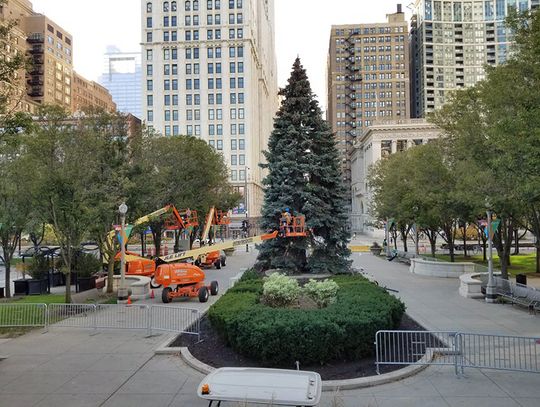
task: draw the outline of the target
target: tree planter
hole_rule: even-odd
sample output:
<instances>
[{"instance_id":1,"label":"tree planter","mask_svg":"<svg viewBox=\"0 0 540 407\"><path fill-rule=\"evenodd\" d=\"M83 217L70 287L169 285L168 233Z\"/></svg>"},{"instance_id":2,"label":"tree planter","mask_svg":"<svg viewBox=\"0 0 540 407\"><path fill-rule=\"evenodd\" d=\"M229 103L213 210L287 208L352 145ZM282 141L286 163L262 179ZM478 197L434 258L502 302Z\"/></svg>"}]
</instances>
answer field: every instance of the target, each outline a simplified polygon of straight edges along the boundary
<instances>
[{"instance_id":1,"label":"tree planter","mask_svg":"<svg viewBox=\"0 0 540 407\"><path fill-rule=\"evenodd\" d=\"M39 295L47 293L47 287L48 287L47 283L47 279L30 279L32 280L27 280L28 284L28 295Z\"/></svg>"},{"instance_id":2,"label":"tree planter","mask_svg":"<svg viewBox=\"0 0 540 407\"><path fill-rule=\"evenodd\" d=\"M93 276L89 277L78 277L77 284L77 292L81 292L89 290L96 288L96 276Z\"/></svg>"},{"instance_id":3,"label":"tree planter","mask_svg":"<svg viewBox=\"0 0 540 407\"><path fill-rule=\"evenodd\" d=\"M370 250L372 254L376 256L380 256L381 252L382 252L382 248L379 248L371 247Z\"/></svg>"},{"instance_id":4,"label":"tree planter","mask_svg":"<svg viewBox=\"0 0 540 407\"><path fill-rule=\"evenodd\" d=\"M60 286L65 285L65 279L63 273L59 272L55 272L51 274L49 274L50 283L52 287Z\"/></svg>"},{"instance_id":5,"label":"tree planter","mask_svg":"<svg viewBox=\"0 0 540 407\"><path fill-rule=\"evenodd\" d=\"M25 279L21 279L19 280L14 280L14 295L28 295L28 281L30 281Z\"/></svg>"}]
</instances>

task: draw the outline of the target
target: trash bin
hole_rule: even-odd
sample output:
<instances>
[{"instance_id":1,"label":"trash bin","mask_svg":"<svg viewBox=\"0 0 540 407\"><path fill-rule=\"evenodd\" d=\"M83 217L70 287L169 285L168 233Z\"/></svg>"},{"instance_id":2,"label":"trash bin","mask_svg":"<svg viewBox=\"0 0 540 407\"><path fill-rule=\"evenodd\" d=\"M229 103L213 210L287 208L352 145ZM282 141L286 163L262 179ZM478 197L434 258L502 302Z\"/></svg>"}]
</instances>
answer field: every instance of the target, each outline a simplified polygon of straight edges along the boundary
<instances>
[{"instance_id":1,"label":"trash bin","mask_svg":"<svg viewBox=\"0 0 540 407\"><path fill-rule=\"evenodd\" d=\"M527 278L526 274L517 274L516 277L516 283L518 284L527 285Z\"/></svg>"},{"instance_id":2,"label":"trash bin","mask_svg":"<svg viewBox=\"0 0 540 407\"><path fill-rule=\"evenodd\" d=\"M5 297L4 291L4 287L0 287L0 299Z\"/></svg>"}]
</instances>

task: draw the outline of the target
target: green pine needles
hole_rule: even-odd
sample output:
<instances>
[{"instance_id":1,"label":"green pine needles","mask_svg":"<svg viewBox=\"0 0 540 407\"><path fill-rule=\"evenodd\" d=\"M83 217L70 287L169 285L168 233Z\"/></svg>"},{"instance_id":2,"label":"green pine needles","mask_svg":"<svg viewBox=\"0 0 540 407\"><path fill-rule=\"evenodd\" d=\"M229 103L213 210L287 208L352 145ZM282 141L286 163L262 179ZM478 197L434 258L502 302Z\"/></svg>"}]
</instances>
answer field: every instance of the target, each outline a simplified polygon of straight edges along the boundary
<instances>
[{"instance_id":1,"label":"green pine needles","mask_svg":"<svg viewBox=\"0 0 540 407\"><path fill-rule=\"evenodd\" d=\"M340 273L348 271L351 263L349 259L350 253L347 244L349 240L346 192L341 180L339 165L339 155L330 126L322 117L322 112L312 92L306 72L298 57L294 63L292 72L287 86L278 93L284 98L274 121L274 129L269 139L268 151L264 152L267 163L260 166L270 171L264 181L265 191L261 225L263 229L277 229L281 212L286 208L290 208L294 216L300 214L306 216L306 226L310 231L307 238L292 238L268 240L261 245L257 265L263 269L276 268L286 269L293 272L332 273Z\"/></svg>"}]
</instances>

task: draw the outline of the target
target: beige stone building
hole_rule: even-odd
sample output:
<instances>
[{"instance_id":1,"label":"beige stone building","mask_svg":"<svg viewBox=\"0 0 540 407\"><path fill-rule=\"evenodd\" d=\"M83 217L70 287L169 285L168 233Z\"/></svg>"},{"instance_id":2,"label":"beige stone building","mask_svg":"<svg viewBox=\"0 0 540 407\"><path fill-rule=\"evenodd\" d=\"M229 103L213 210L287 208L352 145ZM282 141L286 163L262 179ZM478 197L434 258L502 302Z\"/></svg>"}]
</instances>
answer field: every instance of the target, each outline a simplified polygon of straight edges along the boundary
<instances>
[{"instance_id":1,"label":"beige stone building","mask_svg":"<svg viewBox=\"0 0 540 407\"><path fill-rule=\"evenodd\" d=\"M439 128L423 119L384 120L380 119L371 124L354 143L350 161L352 173L351 188L352 194L351 231L371 234L377 231L373 224L374 219L370 216L371 194L368 184L368 176L371 166L381 159L390 155L427 142L440 137L441 132Z\"/></svg>"},{"instance_id":2,"label":"beige stone building","mask_svg":"<svg viewBox=\"0 0 540 407\"><path fill-rule=\"evenodd\" d=\"M112 96L106 88L93 81L88 80L77 73L73 71L72 92L72 112L77 112L87 108L94 108L112 112L116 111L116 104L112 101Z\"/></svg>"},{"instance_id":3,"label":"beige stone building","mask_svg":"<svg viewBox=\"0 0 540 407\"><path fill-rule=\"evenodd\" d=\"M246 217L246 205L249 218L258 217L264 196L262 182L265 173L258 165L265 160L263 154L273 127L273 118L278 108L278 92L274 37L274 0L255 0L163 1L141 0L141 22L143 69L143 114L146 124L165 136L184 134L198 137L206 141L222 154L230 170L229 179L234 188L246 197L243 203L233 210L233 224Z\"/></svg>"},{"instance_id":4,"label":"beige stone building","mask_svg":"<svg viewBox=\"0 0 540 407\"><path fill-rule=\"evenodd\" d=\"M77 76L77 95L74 101L75 77L73 69L73 40L72 35L45 15L34 13L30 0L8 0L5 4L0 7L0 23L7 24L12 21L16 23L11 35L1 47L0 53L6 58L11 58L17 53L26 55L30 61L30 66L18 72L18 79L15 85L8 89L5 84L0 84L0 91L9 93L9 109L34 113L41 104L54 104L62 106L68 111L73 112L78 111L80 106L89 105L101 107L107 110L115 110L115 106L109 93L106 89L96 83Z\"/></svg>"},{"instance_id":5,"label":"beige stone building","mask_svg":"<svg viewBox=\"0 0 540 407\"><path fill-rule=\"evenodd\" d=\"M0 47L0 52L3 58L12 58L17 54L26 55L28 46L26 39L27 38L24 26L26 17L32 14L32 4L27 0L11 0L0 6L0 24L7 24L12 21L15 25L10 36ZM27 83L26 73L23 68L17 74L16 82L11 87L4 83L0 85L0 92L4 95L9 96L9 103L7 107L9 111L24 111L32 113L36 110L37 104L27 97Z\"/></svg>"},{"instance_id":6,"label":"beige stone building","mask_svg":"<svg viewBox=\"0 0 540 407\"><path fill-rule=\"evenodd\" d=\"M351 167L350 158L355 140L377 119L394 120L410 118L409 87L409 61L408 24L399 4L396 12L388 15L386 23L339 25L332 26L328 58L328 106L327 119L331 124L341 154L343 179L347 188L351 187Z\"/></svg>"}]
</instances>

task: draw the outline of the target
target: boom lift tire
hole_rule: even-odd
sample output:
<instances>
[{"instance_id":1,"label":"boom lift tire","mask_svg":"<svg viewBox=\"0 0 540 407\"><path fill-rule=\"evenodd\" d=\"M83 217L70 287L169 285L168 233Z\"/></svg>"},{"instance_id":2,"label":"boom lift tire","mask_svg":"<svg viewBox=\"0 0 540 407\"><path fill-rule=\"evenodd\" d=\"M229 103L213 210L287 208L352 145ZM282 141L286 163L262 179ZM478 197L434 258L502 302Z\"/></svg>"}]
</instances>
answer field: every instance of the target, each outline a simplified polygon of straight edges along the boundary
<instances>
[{"instance_id":1,"label":"boom lift tire","mask_svg":"<svg viewBox=\"0 0 540 407\"><path fill-rule=\"evenodd\" d=\"M221 267L225 267L226 265L226 257L224 256L220 258L221 263Z\"/></svg>"},{"instance_id":2,"label":"boom lift tire","mask_svg":"<svg viewBox=\"0 0 540 407\"><path fill-rule=\"evenodd\" d=\"M199 301L202 303L204 303L208 301L209 295L208 290L206 286L204 286L200 288L198 294Z\"/></svg>"},{"instance_id":3,"label":"boom lift tire","mask_svg":"<svg viewBox=\"0 0 540 407\"><path fill-rule=\"evenodd\" d=\"M219 290L219 286L217 281L212 281L210 285L210 294L214 296L218 294Z\"/></svg>"},{"instance_id":4,"label":"boom lift tire","mask_svg":"<svg viewBox=\"0 0 540 407\"><path fill-rule=\"evenodd\" d=\"M217 270L218 268L218 270L221 269L221 261L219 258L214 264Z\"/></svg>"},{"instance_id":5,"label":"boom lift tire","mask_svg":"<svg viewBox=\"0 0 540 407\"><path fill-rule=\"evenodd\" d=\"M162 291L162 302L165 303L170 303L171 301L171 299L169 295L172 291L172 288L170 287L165 287Z\"/></svg>"}]
</instances>

